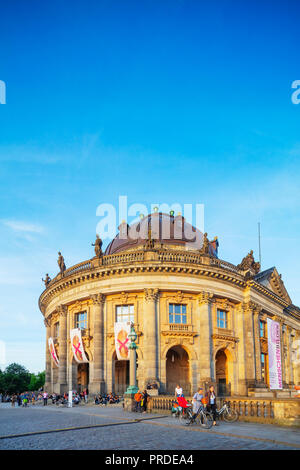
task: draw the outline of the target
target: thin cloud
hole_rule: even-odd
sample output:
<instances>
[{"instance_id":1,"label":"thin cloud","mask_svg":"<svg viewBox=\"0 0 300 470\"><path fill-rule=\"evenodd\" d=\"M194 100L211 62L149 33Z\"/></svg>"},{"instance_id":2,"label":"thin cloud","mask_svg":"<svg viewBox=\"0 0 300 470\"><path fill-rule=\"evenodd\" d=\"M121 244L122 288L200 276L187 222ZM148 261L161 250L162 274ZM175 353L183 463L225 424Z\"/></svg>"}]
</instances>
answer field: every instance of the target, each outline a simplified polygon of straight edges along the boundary
<instances>
[{"instance_id":1,"label":"thin cloud","mask_svg":"<svg viewBox=\"0 0 300 470\"><path fill-rule=\"evenodd\" d=\"M43 233L44 229L41 225L37 224L30 223L22 221L10 220L2 220L2 223L6 226L17 232L36 233Z\"/></svg>"}]
</instances>

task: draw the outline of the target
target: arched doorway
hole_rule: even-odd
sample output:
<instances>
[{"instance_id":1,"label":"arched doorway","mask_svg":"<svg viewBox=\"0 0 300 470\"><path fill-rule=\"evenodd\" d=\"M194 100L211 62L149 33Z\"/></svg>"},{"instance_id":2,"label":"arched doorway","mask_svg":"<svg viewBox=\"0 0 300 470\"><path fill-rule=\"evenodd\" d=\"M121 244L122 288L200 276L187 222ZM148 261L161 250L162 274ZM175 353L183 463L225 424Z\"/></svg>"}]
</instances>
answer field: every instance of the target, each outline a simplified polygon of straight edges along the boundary
<instances>
[{"instance_id":1,"label":"arched doorway","mask_svg":"<svg viewBox=\"0 0 300 470\"><path fill-rule=\"evenodd\" d=\"M129 385L129 368L130 360L117 360L116 352L114 352L113 357L113 375L114 379L113 384L113 388L112 392L122 396L126 391ZM136 367L138 368L138 355L136 355L137 359ZM108 390L109 394L112 390Z\"/></svg>"},{"instance_id":2,"label":"arched doorway","mask_svg":"<svg viewBox=\"0 0 300 470\"><path fill-rule=\"evenodd\" d=\"M169 395L174 395L177 384L181 386L185 395L190 395L191 391L189 357L187 352L183 347L178 345L179 346L174 346L168 350L166 357L166 390Z\"/></svg>"},{"instance_id":3,"label":"arched doorway","mask_svg":"<svg viewBox=\"0 0 300 470\"><path fill-rule=\"evenodd\" d=\"M220 349L216 354L215 358L216 376L217 389L217 394L220 396L230 395L231 391L231 385L229 379L228 357L224 349Z\"/></svg>"},{"instance_id":4,"label":"arched doorway","mask_svg":"<svg viewBox=\"0 0 300 470\"><path fill-rule=\"evenodd\" d=\"M77 390L78 392L82 392L84 389L88 388L89 380L89 364L87 363L80 363L82 364L78 364L77 375Z\"/></svg>"},{"instance_id":5,"label":"arched doorway","mask_svg":"<svg viewBox=\"0 0 300 470\"><path fill-rule=\"evenodd\" d=\"M69 385L68 389L73 391L82 392L85 388L89 388L90 371L89 370L89 363L79 363L75 360L73 356L70 360L69 369L69 378L68 385ZM85 351L88 360L89 359L88 355Z\"/></svg>"}]
</instances>

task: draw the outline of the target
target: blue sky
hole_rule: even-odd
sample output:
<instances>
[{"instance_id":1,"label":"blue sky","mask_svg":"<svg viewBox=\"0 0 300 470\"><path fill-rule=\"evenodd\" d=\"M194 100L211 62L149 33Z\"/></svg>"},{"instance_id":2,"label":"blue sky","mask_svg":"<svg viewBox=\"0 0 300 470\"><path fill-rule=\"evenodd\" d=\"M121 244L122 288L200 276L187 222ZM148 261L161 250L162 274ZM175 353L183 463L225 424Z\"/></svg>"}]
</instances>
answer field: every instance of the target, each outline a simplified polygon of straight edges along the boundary
<instances>
[{"instance_id":1,"label":"blue sky","mask_svg":"<svg viewBox=\"0 0 300 470\"><path fill-rule=\"evenodd\" d=\"M299 245L300 167L300 106L291 103L292 81L300 79L299 60L299 6L296 1L161 1L74 1L12 1L1 5L0 56L0 79L6 82L6 105L0 105L0 340L6 345L6 362L19 361L35 372L44 368L44 327L37 303L43 287L41 278L47 272L53 277L57 271L57 251L61 250L68 266L91 257L97 222L96 209L101 202L117 205L119 195L128 195L128 203L176 203L205 204L205 228L211 238L218 234L220 258L238 264L251 248L258 259L257 222L261 223L262 245L262 268L277 267L295 304L300 305Z\"/></svg>"}]
</instances>

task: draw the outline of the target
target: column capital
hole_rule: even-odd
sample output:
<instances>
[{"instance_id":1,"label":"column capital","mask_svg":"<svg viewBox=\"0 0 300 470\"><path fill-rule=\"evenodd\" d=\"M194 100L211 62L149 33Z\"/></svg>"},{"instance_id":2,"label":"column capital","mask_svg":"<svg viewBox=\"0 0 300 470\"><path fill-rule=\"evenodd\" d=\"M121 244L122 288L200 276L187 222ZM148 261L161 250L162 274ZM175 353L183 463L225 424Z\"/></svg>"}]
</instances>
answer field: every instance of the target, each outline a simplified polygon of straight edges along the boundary
<instances>
[{"instance_id":1,"label":"column capital","mask_svg":"<svg viewBox=\"0 0 300 470\"><path fill-rule=\"evenodd\" d=\"M101 293L97 293L99 294L92 294L90 297L91 300L93 305L103 305L105 303L105 299L106 299L105 295Z\"/></svg>"},{"instance_id":2,"label":"column capital","mask_svg":"<svg viewBox=\"0 0 300 470\"><path fill-rule=\"evenodd\" d=\"M203 291L199 293L197 298L199 306L200 305L210 304L214 302L213 295L214 294L207 292Z\"/></svg>"},{"instance_id":3,"label":"column capital","mask_svg":"<svg viewBox=\"0 0 300 470\"><path fill-rule=\"evenodd\" d=\"M67 317L68 309L66 305L61 304L61 305L58 306L57 311L59 313L60 317Z\"/></svg>"},{"instance_id":4,"label":"column capital","mask_svg":"<svg viewBox=\"0 0 300 470\"><path fill-rule=\"evenodd\" d=\"M241 303L241 307L244 312L251 312L256 315L258 315L261 313L262 309L258 304L250 300L249 301Z\"/></svg>"},{"instance_id":5,"label":"column capital","mask_svg":"<svg viewBox=\"0 0 300 470\"><path fill-rule=\"evenodd\" d=\"M154 302L158 299L159 293L159 289L155 288L156 289L150 288L145 288L144 290L145 298L146 302Z\"/></svg>"}]
</instances>

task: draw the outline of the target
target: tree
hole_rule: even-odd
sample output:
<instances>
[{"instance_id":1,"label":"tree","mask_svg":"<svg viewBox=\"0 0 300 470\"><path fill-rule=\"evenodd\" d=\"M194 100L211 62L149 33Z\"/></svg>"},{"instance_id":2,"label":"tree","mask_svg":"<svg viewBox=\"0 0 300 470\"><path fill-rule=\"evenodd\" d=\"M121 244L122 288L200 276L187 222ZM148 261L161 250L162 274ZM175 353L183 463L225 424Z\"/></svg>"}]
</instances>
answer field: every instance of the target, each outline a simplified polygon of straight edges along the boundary
<instances>
[{"instance_id":1,"label":"tree","mask_svg":"<svg viewBox=\"0 0 300 470\"><path fill-rule=\"evenodd\" d=\"M3 392L6 392L10 394L15 393L22 392L28 390L29 385L31 377L29 371L25 367L21 365L16 363L11 363L5 370L3 376Z\"/></svg>"},{"instance_id":2,"label":"tree","mask_svg":"<svg viewBox=\"0 0 300 470\"><path fill-rule=\"evenodd\" d=\"M30 374L30 381L28 389L31 391L38 391L44 385L45 381L45 372L40 372L37 374Z\"/></svg>"}]
</instances>

